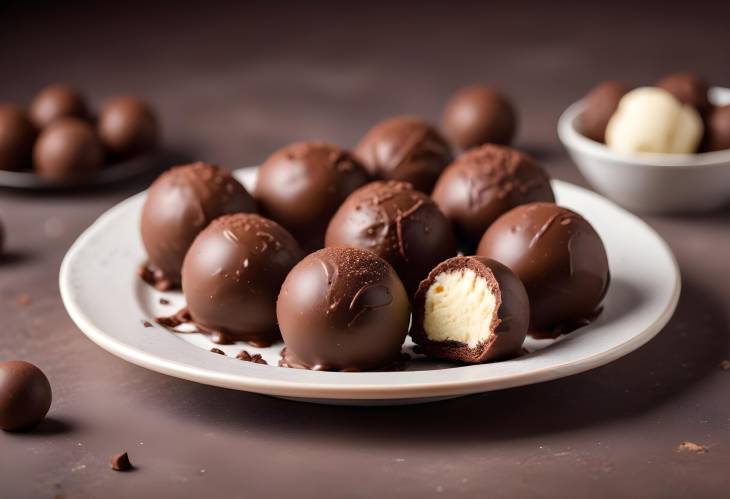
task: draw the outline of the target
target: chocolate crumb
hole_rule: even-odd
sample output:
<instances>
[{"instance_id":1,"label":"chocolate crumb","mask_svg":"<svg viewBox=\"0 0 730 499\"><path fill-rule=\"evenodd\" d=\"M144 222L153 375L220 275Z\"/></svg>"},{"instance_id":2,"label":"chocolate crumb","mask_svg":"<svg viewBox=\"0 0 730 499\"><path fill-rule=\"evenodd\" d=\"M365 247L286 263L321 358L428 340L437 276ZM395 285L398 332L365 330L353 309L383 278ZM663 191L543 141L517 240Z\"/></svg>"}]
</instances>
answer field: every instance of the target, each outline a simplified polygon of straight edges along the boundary
<instances>
[{"instance_id":1,"label":"chocolate crumb","mask_svg":"<svg viewBox=\"0 0 730 499\"><path fill-rule=\"evenodd\" d=\"M212 348L211 347L210 352L226 356L225 352L220 349L216 348Z\"/></svg>"},{"instance_id":2,"label":"chocolate crumb","mask_svg":"<svg viewBox=\"0 0 730 499\"><path fill-rule=\"evenodd\" d=\"M182 324L190 322L192 319L186 307L180 310L176 313L170 316L166 317L159 317L155 319L155 322L164 327L172 329L177 327Z\"/></svg>"},{"instance_id":3,"label":"chocolate crumb","mask_svg":"<svg viewBox=\"0 0 730 499\"><path fill-rule=\"evenodd\" d=\"M160 298L159 301L160 304L163 305L169 305L170 303L170 301L164 298Z\"/></svg>"},{"instance_id":4,"label":"chocolate crumb","mask_svg":"<svg viewBox=\"0 0 730 499\"><path fill-rule=\"evenodd\" d=\"M256 363L259 364L264 364L268 365L267 361L263 359L261 355L257 353L252 355L245 350L243 350L235 357L240 360Z\"/></svg>"},{"instance_id":5,"label":"chocolate crumb","mask_svg":"<svg viewBox=\"0 0 730 499\"><path fill-rule=\"evenodd\" d=\"M143 320L142 323L145 328L149 328L154 327L153 324L146 320Z\"/></svg>"},{"instance_id":6,"label":"chocolate crumb","mask_svg":"<svg viewBox=\"0 0 730 499\"><path fill-rule=\"evenodd\" d=\"M118 471L129 471L134 468L130 461L127 453L124 452L114 456L110 460L110 465L113 470Z\"/></svg>"},{"instance_id":7,"label":"chocolate crumb","mask_svg":"<svg viewBox=\"0 0 730 499\"><path fill-rule=\"evenodd\" d=\"M16 301L17 304L22 306L26 306L30 304L31 302L31 298L28 294L22 293L24 294L19 295Z\"/></svg>"},{"instance_id":8,"label":"chocolate crumb","mask_svg":"<svg viewBox=\"0 0 730 499\"><path fill-rule=\"evenodd\" d=\"M730 370L730 360L728 360L726 359L721 362L720 366L723 371L726 371Z\"/></svg>"},{"instance_id":9,"label":"chocolate crumb","mask_svg":"<svg viewBox=\"0 0 730 499\"><path fill-rule=\"evenodd\" d=\"M679 444L677 448L677 452L690 452L698 454L703 454L709 452L709 450L706 446L687 441L686 441Z\"/></svg>"}]
</instances>

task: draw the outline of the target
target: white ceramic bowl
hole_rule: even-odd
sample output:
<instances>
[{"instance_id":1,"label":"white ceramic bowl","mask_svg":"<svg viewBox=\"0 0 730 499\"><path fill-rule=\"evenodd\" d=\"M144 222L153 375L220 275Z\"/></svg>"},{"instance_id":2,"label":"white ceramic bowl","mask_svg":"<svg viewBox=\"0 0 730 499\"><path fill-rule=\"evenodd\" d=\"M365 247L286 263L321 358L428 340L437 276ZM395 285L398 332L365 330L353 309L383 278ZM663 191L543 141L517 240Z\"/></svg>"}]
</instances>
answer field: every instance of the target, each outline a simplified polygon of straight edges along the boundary
<instances>
[{"instance_id":1,"label":"white ceramic bowl","mask_svg":"<svg viewBox=\"0 0 730 499\"><path fill-rule=\"evenodd\" d=\"M565 110L558 121L558 136L573 160L589 183L597 190L631 210L649 213L685 213L707 211L718 208L730 202L730 150L686 155L660 154L649 154L631 155L614 152L603 144L594 141L582 135L578 129L578 119L583 109L583 101L578 101ZM710 99L714 104L721 105L730 103L730 89L715 87L710 90Z\"/></svg>"}]
</instances>

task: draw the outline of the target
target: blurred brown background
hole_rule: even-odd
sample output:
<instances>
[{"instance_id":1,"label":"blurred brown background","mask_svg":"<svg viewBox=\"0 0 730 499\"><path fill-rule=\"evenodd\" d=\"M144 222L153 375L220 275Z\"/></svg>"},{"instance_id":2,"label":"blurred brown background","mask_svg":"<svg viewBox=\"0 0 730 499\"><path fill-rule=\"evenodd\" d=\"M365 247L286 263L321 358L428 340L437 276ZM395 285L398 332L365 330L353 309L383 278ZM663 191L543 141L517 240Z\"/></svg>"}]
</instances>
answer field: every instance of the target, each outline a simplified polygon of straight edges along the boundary
<instances>
[{"instance_id":1,"label":"blurred brown background","mask_svg":"<svg viewBox=\"0 0 730 499\"><path fill-rule=\"evenodd\" d=\"M32 195L0 189L0 215L8 229L10 256L0 264L0 358L22 358L38 364L51 378L55 398L48 423L33 435L0 434L0 496L5 497L249 497L523 497L727 497L730 481L730 374L718 366L728 355L730 211L698 217L645 217L673 247L683 272L684 286L679 308L669 326L647 346L611 365L560 381L423 406L387 408L320 407L213 388L173 379L127 364L96 347L75 328L61 305L56 282L59 263L69 245L101 212L148 184L145 179L108 189L64 195ZM376 120L409 112L437 122L445 98L464 83L485 82L501 85L517 103L522 121L516 145L534 154L555 177L586 185L558 143L554 126L561 111L599 81L611 78L649 85L670 70L696 70L712 84L730 86L730 2L509 2L216 2L149 5L144 3L46 2L3 3L0 12L0 100L27 102L45 84L62 80L82 88L96 105L115 93L139 94L154 104L162 117L167 144L179 152L234 168L258 163L276 148L298 139L321 139L350 147ZM128 475L109 471L107 456L126 449L139 469ZM678 443L688 440L710 447L703 455L676 453Z\"/></svg>"}]
</instances>

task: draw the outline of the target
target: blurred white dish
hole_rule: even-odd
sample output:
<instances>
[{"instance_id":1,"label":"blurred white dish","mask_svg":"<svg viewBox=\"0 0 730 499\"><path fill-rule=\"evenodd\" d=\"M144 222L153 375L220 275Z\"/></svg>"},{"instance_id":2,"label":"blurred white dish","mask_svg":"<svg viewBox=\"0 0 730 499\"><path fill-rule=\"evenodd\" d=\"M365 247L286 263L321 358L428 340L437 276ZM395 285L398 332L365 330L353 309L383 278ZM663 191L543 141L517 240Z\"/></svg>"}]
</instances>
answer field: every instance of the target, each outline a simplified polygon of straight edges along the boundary
<instances>
[{"instance_id":1,"label":"blurred white dish","mask_svg":"<svg viewBox=\"0 0 730 499\"><path fill-rule=\"evenodd\" d=\"M561 116L558 123L558 136L580 171L594 188L631 210L650 213L672 213L708 211L730 203L730 150L695 154L649 154L633 155L618 153L605 146L582 135L578 128L578 120L583 108L583 102L579 101L568 107ZM716 87L710 90L710 101L717 105L730 104L730 89Z\"/></svg>"}]
</instances>

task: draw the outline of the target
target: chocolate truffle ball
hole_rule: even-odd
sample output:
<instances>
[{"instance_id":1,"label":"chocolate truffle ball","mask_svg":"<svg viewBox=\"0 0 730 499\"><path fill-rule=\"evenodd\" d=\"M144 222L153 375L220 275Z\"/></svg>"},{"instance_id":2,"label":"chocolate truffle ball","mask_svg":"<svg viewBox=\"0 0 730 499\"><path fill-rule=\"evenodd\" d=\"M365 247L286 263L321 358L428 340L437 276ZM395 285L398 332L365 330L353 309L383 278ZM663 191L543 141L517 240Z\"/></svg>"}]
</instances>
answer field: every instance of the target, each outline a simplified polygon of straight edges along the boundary
<instances>
[{"instance_id":1,"label":"chocolate truffle ball","mask_svg":"<svg viewBox=\"0 0 730 499\"><path fill-rule=\"evenodd\" d=\"M7 431L19 431L32 429L44 419L51 405L52 395L50 383L44 373L34 365L23 361L12 360L0 362L0 428Z\"/></svg>"},{"instance_id":2,"label":"chocolate truffle ball","mask_svg":"<svg viewBox=\"0 0 730 499\"><path fill-rule=\"evenodd\" d=\"M392 267L388 263L371 252L356 248L337 247L323 249L309 255L294 267L285 280L277 301L277 318L286 347L281 365L315 370L362 371L386 367L398 359L408 329L410 314L408 297L402 284Z\"/></svg>"},{"instance_id":3,"label":"chocolate truffle ball","mask_svg":"<svg viewBox=\"0 0 730 499\"><path fill-rule=\"evenodd\" d=\"M225 170L214 165L199 162L172 168L161 175L150 187L142 212L141 221L141 236L148 255L148 262L141 272L143 278L161 290L174 288L180 285L180 273L185 255L196 236L214 219L225 214L256 211L256 204L246 189Z\"/></svg>"},{"instance_id":4,"label":"chocolate truffle ball","mask_svg":"<svg viewBox=\"0 0 730 499\"><path fill-rule=\"evenodd\" d=\"M555 200L548 175L532 158L516 150L503 146L488 144L467 151L445 170L435 186L432 197L441 210L450 220L458 238L469 252L473 251L487 228L502 214L519 205L539 201L553 202Z\"/></svg>"},{"instance_id":5,"label":"chocolate truffle ball","mask_svg":"<svg viewBox=\"0 0 730 499\"><path fill-rule=\"evenodd\" d=\"M607 255L601 239L589 222L577 213L552 203L534 203L515 208L498 219L485 233L476 254L497 260L506 265L521 279L528 293L531 311L530 327L531 333L548 336L555 336L583 325L594 318L598 308L607 291L609 282L609 271Z\"/></svg>"},{"instance_id":6,"label":"chocolate truffle ball","mask_svg":"<svg viewBox=\"0 0 730 499\"><path fill-rule=\"evenodd\" d=\"M112 155L119 158L126 158L150 151L157 145L159 133L158 121L151 108L144 102L133 97L122 96L109 101L103 108L99 116L97 128L100 139Z\"/></svg>"},{"instance_id":7,"label":"chocolate truffle ball","mask_svg":"<svg viewBox=\"0 0 730 499\"><path fill-rule=\"evenodd\" d=\"M516 131L517 123L517 116L513 106L507 97L497 89L485 86L471 86L458 91L448 101L445 107L442 123L445 133L449 140L463 150L487 143L494 143L508 145L512 142Z\"/></svg>"},{"instance_id":8,"label":"chocolate truffle ball","mask_svg":"<svg viewBox=\"0 0 730 499\"><path fill-rule=\"evenodd\" d=\"M10 104L0 104L0 170L16 171L31 166L31 156L36 133L25 112L17 106Z\"/></svg>"},{"instance_id":9,"label":"chocolate truffle ball","mask_svg":"<svg viewBox=\"0 0 730 499\"><path fill-rule=\"evenodd\" d=\"M396 181L375 181L357 190L345 201L330 222L325 241L326 247L341 246L351 246L370 250L390 263L397 272L410 296L435 265L456 254L456 247L450 223L432 200L421 192L414 190L410 183Z\"/></svg>"},{"instance_id":10,"label":"chocolate truffle ball","mask_svg":"<svg viewBox=\"0 0 730 499\"><path fill-rule=\"evenodd\" d=\"M530 308L528 297L524 285L510 269L495 260L477 256L458 256L440 263L420 285L415 296L411 336L427 356L465 363L480 363L508 358L519 354L528 331Z\"/></svg>"},{"instance_id":11,"label":"chocolate truffle ball","mask_svg":"<svg viewBox=\"0 0 730 499\"><path fill-rule=\"evenodd\" d=\"M224 344L239 340L269 345L280 337L276 321L276 299L287 274L303 255L297 242L284 228L272 221L255 214L239 213L218 218L197 236L185 258L182 270L182 287L190 316L199 329L210 334L214 342Z\"/></svg>"},{"instance_id":12,"label":"chocolate truffle ball","mask_svg":"<svg viewBox=\"0 0 730 499\"><path fill-rule=\"evenodd\" d=\"M700 114L705 114L710 108L710 103L708 99L708 86L704 81L695 74L690 72L681 72L668 75L661 79L656 86L665 90L672 94L683 104L694 106Z\"/></svg>"},{"instance_id":13,"label":"chocolate truffle ball","mask_svg":"<svg viewBox=\"0 0 730 499\"><path fill-rule=\"evenodd\" d=\"M255 194L260 203L263 214L287 228L307 251L321 248L324 243L324 235L328 222L340 205L349 194L369 181L369 175L360 162L350 153L338 147L328 144L296 143L287 146L276 152L265 161L259 170Z\"/></svg>"},{"instance_id":14,"label":"chocolate truffle ball","mask_svg":"<svg viewBox=\"0 0 730 499\"><path fill-rule=\"evenodd\" d=\"M103 165L104 155L104 150L91 125L84 121L74 118L64 118L55 121L44 129L40 134L33 148L33 164L36 171L40 176L57 181L75 181L80 182L90 180Z\"/></svg>"},{"instance_id":15,"label":"chocolate truffle ball","mask_svg":"<svg viewBox=\"0 0 730 499\"><path fill-rule=\"evenodd\" d=\"M57 120L62 118L73 117L81 119L86 119L88 115L87 105L84 99L77 90L67 85L61 84L54 84L45 88L40 92L36 96L31 103L29 112L31 121L39 129L44 128Z\"/></svg>"},{"instance_id":16,"label":"chocolate truffle ball","mask_svg":"<svg viewBox=\"0 0 730 499\"><path fill-rule=\"evenodd\" d=\"M716 151L730 149L730 104L713 109L710 113L707 120L705 137L703 150L710 151Z\"/></svg>"},{"instance_id":17,"label":"chocolate truffle ball","mask_svg":"<svg viewBox=\"0 0 730 499\"><path fill-rule=\"evenodd\" d=\"M437 179L452 158L451 148L444 138L430 125L418 119L410 117L397 117L385 121L370 129L357 147L356 152L372 175L377 178L410 182L416 189L426 193L430 193Z\"/></svg>"},{"instance_id":18,"label":"chocolate truffle ball","mask_svg":"<svg viewBox=\"0 0 730 499\"><path fill-rule=\"evenodd\" d=\"M617 109L621 98L631 89L626 85L617 81L606 81L596 86L588 93L584 99L584 107L579 119L579 126L583 135L597 142L605 143L605 135L607 124Z\"/></svg>"}]
</instances>

